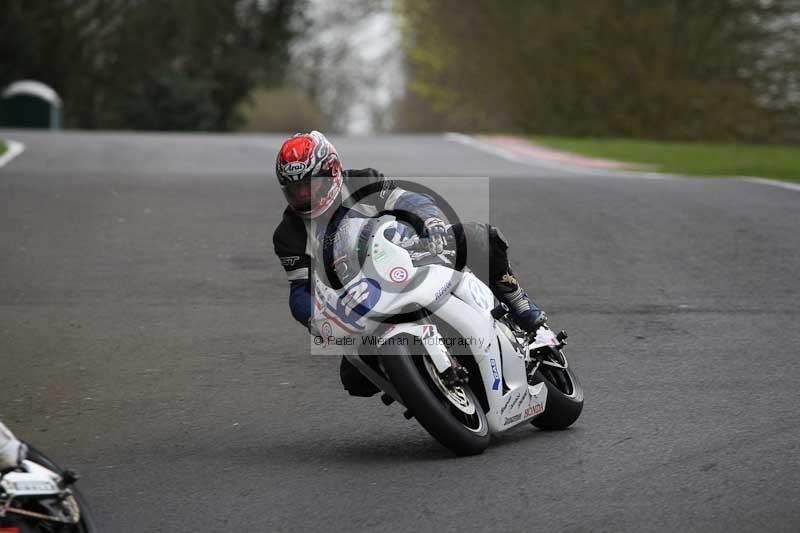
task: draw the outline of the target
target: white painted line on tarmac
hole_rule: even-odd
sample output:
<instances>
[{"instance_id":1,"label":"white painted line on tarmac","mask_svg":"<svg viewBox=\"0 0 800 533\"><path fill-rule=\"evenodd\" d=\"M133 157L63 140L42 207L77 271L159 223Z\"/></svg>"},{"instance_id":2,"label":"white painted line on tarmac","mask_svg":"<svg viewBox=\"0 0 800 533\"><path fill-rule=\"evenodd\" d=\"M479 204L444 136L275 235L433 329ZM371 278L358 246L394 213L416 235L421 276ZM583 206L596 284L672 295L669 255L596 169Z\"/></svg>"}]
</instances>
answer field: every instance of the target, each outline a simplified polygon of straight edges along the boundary
<instances>
[{"instance_id":1,"label":"white painted line on tarmac","mask_svg":"<svg viewBox=\"0 0 800 533\"><path fill-rule=\"evenodd\" d=\"M6 150L4 154L0 158L0 169L7 164L16 157L22 153L25 149L25 145L20 142L12 140L6 140Z\"/></svg>"},{"instance_id":2,"label":"white painted line on tarmac","mask_svg":"<svg viewBox=\"0 0 800 533\"><path fill-rule=\"evenodd\" d=\"M770 186L775 187L797 191L800 191L800 183L787 182L763 178L751 177L744 177L738 177L742 180L747 182Z\"/></svg>"},{"instance_id":3,"label":"white painted line on tarmac","mask_svg":"<svg viewBox=\"0 0 800 533\"><path fill-rule=\"evenodd\" d=\"M453 132L444 133L444 139L460 143L492 154L507 160L517 163L525 164L526 162L523 158L506 149L479 141L476 139L467 135Z\"/></svg>"},{"instance_id":4,"label":"white painted line on tarmac","mask_svg":"<svg viewBox=\"0 0 800 533\"><path fill-rule=\"evenodd\" d=\"M552 170L565 174L581 176L592 175L608 178L618 178L658 180L667 180L686 179L686 176L666 173L633 171L616 169L602 169L545 161L528 154L519 154L511 150L482 141L461 133L450 132L444 134L445 140L457 142L494 155L515 163L536 168Z\"/></svg>"},{"instance_id":5,"label":"white painted line on tarmac","mask_svg":"<svg viewBox=\"0 0 800 533\"><path fill-rule=\"evenodd\" d=\"M548 162L537 158L530 154L519 154L511 150L486 142L479 140L467 135L458 133L445 133L444 139L460 143L492 154L512 162L533 167L553 169L567 174L590 175L596 175L604 177L631 178L658 180L689 179L693 176L655 172L647 172L618 169L599 169L574 165ZM756 177L744 176L732 176L738 180L763 185L798 191L800 191L800 183L795 183ZM731 178L731 176L708 176L708 177Z\"/></svg>"}]
</instances>

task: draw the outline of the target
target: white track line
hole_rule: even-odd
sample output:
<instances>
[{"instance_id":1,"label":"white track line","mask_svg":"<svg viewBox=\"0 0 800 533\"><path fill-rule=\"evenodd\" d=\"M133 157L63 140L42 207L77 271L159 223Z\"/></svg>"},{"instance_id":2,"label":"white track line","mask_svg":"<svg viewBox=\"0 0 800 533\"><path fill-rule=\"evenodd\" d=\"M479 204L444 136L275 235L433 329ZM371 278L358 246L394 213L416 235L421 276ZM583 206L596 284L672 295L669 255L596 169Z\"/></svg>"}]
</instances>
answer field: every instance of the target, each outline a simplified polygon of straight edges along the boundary
<instances>
[{"instance_id":1,"label":"white track line","mask_svg":"<svg viewBox=\"0 0 800 533\"><path fill-rule=\"evenodd\" d=\"M627 170L599 169L574 165L549 163L538 159L530 155L516 153L510 150L474 138L464 134L456 133L445 133L444 138L450 141L457 142L489 153L515 163L524 165L551 169L571 174L600 175L607 177L637 178L663 180L691 178L691 176L653 172L640 172ZM796 191L800 191L800 183L795 183L756 177L742 176L732 176L731 178L752 183ZM724 178L726 176L714 176Z\"/></svg>"},{"instance_id":2,"label":"white track line","mask_svg":"<svg viewBox=\"0 0 800 533\"><path fill-rule=\"evenodd\" d=\"M6 140L6 150L4 154L0 158L0 169L7 164L16 157L22 153L25 149L25 145L20 142L12 140Z\"/></svg>"},{"instance_id":3,"label":"white track line","mask_svg":"<svg viewBox=\"0 0 800 533\"><path fill-rule=\"evenodd\" d=\"M526 164L527 162L521 157L509 150L493 145L479 141L476 139L467 135L453 132L444 133L445 140L456 142L487 152L507 160L517 163Z\"/></svg>"},{"instance_id":4,"label":"white track line","mask_svg":"<svg viewBox=\"0 0 800 533\"><path fill-rule=\"evenodd\" d=\"M796 183L753 177L739 177L740 180L752 183L787 189L796 191L800 191L800 183Z\"/></svg>"},{"instance_id":5,"label":"white track line","mask_svg":"<svg viewBox=\"0 0 800 533\"><path fill-rule=\"evenodd\" d=\"M528 166L556 171L565 174L582 176L591 175L614 178L629 178L656 180L664 180L685 179L687 176L654 172L647 172L612 169L601 169L589 167L544 161L527 154L519 154L513 151L490 143L484 142L464 134L450 132L444 134L445 140L457 142L494 155L515 163Z\"/></svg>"}]
</instances>

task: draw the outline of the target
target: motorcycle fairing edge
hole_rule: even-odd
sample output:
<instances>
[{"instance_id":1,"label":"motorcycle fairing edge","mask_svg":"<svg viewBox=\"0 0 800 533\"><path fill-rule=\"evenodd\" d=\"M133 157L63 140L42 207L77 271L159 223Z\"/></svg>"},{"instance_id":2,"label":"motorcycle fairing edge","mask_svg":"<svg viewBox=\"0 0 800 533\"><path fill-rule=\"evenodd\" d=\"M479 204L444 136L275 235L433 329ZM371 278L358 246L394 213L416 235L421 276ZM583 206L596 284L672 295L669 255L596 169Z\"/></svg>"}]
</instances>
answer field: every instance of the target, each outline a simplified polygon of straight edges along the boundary
<instances>
[{"instance_id":1,"label":"motorcycle fairing edge","mask_svg":"<svg viewBox=\"0 0 800 533\"><path fill-rule=\"evenodd\" d=\"M61 492L59 485L61 481L61 477L52 471L36 463L25 459L22 463L23 471L13 471L3 475L0 480L0 484L5 492L11 497L55 495Z\"/></svg>"},{"instance_id":2,"label":"motorcycle fairing edge","mask_svg":"<svg viewBox=\"0 0 800 533\"><path fill-rule=\"evenodd\" d=\"M450 359L447 352L444 348L443 340L435 325L427 324L408 323L389 327L379 338L382 343L389 344L393 338L403 335L410 335L421 340L420 343L426 350L438 372L441 373L451 366ZM357 354L345 354L345 358L377 386L397 401L402 404L402 399L392 384L372 368Z\"/></svg>"}]
</instances>

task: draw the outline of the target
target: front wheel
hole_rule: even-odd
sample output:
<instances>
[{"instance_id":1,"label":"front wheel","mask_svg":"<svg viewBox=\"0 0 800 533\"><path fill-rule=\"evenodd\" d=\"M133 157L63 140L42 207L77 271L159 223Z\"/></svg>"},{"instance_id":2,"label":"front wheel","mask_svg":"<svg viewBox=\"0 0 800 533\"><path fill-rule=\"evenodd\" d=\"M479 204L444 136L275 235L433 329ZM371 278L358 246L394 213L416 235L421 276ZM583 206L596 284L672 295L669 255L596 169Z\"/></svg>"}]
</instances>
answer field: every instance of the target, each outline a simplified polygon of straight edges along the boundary
<instances>
[{"instance_id":1,"label":"front wheel","mask_svg":"<svg viewBox=\"0 0 800 533\"><path fill-rule=\"evenodd\" d=\"M73 501L73 505L77 505L80 515L80 519L78 523L55 530L57 531L69 531L77 533L93 533L97 531L93 516L85 499L78 489L74 485L71 489ZM36 448L26 443L28 446L27 459L44 467L60 475L63 475L64 470L46 455Z\"/></svg>"},{"instance_id":2,"label":"front wheel","mask_svg":"<svg viewBox=\"0 0 800 533\"><path fill-rule=\"evenodd\" d=\"M429 358L425 355L413 355L408 345L393 345L393 353L382 354L381 361L387 376L401 396L404 404L419 422L436 440L459 456L466 456L480 454L488 447L490 437L486 415L479 401L470 386L458 387L447 386L443 383Z\"/></svg>"},{"instance_id":3,"label":"front wheel","mask_svg":"<svg viewBox=\"0 0 800 533\"><path fill-rule=\"evenodd\" d=\"M530 421L535 426L544 430L559 430L567 428L575 422L581 414L583 406L583 389L571 368L562 369L547 365L543 365L534 373L532 383L544 382L547 389L547 399L544 413Z\"/></svg>"}]
</instances>

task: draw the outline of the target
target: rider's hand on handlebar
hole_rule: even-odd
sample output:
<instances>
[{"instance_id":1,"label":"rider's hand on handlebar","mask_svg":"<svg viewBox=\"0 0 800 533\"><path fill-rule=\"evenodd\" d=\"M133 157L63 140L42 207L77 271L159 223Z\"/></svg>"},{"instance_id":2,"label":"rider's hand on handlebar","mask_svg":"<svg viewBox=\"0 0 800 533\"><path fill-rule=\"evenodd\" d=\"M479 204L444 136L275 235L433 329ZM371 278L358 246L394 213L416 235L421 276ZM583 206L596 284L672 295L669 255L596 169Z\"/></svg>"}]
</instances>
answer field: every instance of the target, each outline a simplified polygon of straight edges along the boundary
<instances>
[{"instance_id":1,"label":"rider's hand on handlebar","mask_svg":"<svg viewBox=\"0 0 800 533\"><path fill-rule=\"evenodd\" d=\"M435 255L441 254L447 244L447 239L446 226L443 220L436 217L432 217L425 220L425 227L427 231L427 236L426 241L429 252Z\"/></svg>"}]
</instances>

